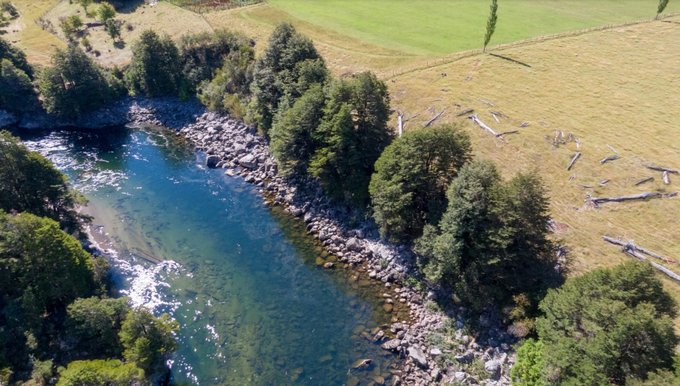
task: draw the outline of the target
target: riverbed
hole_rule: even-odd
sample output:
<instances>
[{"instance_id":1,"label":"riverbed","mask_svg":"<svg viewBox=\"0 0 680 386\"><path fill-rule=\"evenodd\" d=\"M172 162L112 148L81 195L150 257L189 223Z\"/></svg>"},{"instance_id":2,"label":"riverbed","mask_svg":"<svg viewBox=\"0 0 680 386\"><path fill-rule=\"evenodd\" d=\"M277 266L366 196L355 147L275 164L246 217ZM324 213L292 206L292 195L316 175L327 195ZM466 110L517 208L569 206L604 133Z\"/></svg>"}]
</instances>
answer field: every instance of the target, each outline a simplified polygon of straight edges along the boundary
<instances>
[{"instance_id":1,"label":"riverbed","mask_svg":"<svg viewBox=\"0 0 680 386\"><path fill-rule=\"evenodd\" d=\"M128 296L133 304L150 308L156 313L167 312L179 322L178 349L171 363L174 382L178 384L277 385L333 385L388 382L398 364L397 358L372 341L371 336L395 320L396 309L388 314L381 299L381 286L344 269L323 269L323 264L334 261L313 238L306 236L304 225L279 209L266 206L258 188L237 177L227 177L221 169L205 169L205 156L174 135L161 129L118 129L99 132L65 131L21 135L27 146L44 154L69 176L73 185L89 199L87 212L95 217L90 229L111 247L114 276L122 294ZM371 358L371 365L360 370L352 370L355 361Z\"/></svg>"}]
</instances>

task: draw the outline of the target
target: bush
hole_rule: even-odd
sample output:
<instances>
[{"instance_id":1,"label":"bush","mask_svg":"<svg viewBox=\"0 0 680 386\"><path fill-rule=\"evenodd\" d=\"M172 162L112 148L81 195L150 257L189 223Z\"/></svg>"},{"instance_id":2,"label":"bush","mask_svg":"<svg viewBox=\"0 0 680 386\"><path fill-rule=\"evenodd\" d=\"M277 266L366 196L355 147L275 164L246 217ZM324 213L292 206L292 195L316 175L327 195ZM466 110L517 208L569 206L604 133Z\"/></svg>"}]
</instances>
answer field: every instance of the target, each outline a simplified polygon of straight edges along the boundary
<instances>
[{"instance_id":1,"label":"bush","mask_svg":"<svg viewBox=\"0 0 680 386\"><path fill-rule=\"evenodd\" d=\"M305 84L298 85L301 70L300 63L308 60L323 64L323 63L311 40L296 32L292 24L284 23L278 26L271 35L267 49L257 61L254 68L253 81L251 86L252 98L249 108L249 118L267 135L273 123L274 117L278 111L281 99L288 94L290 104L306 91ZM322 83L326 80L322 79L313 83Z\"/></svg>"},{"instance_id":2,"label":"bush","mask_svg":"<svg viewBox=\"0 0 680 386\"><path fill-rule=\"evenodd\" d=\"M125 298L109 299L101 299L97 297L79 299L70 304L67 309L67 318L66 322L67 330L75 342L75 347L80 351L86 351L98 356L103 354L107 357L119 357L122 353L122 346L118 334L129 309Z\"/></svg>"},{"instance_id":3,"label":"bush","mask_svg":"<svg viewBox=\"0 0 680 386\"><path fill-rule=\"evenodd\" d=\"M88 360L83 361L76 361L69 363L68 367L60 371L60 377L57 386L86 386L95 385L118 386L141 386L150 384L145 379L145 375L143 370L130 363L123 363L119 360Z\"/></svg>"},{"instance_id":4,"label":"bush","mask_svg":"<svg viewBox=\"0 0 680 386\"><path fill-rule=\"evenodd\" d=\"M536 341L532 339L528 339L521 345L517 351L517 360L511 371L512 384L515 386L546 386L549 384L545 379L545 366L543 356L543 352L544 346L542 341Z\"/></svg>"},{"instance_id":5,"label":"bush","mask_svg":"<svg viewBox=\"0 0 680 386\"><path fill-rule=\"evenodd\" d=\"M38 99L30 79L28 75L23 70L19 69L8 59L0 59L0 109L16 112L23 112L36 110L39 106Z\"/></svg>"},{"instance_id":6,"label":"bush","mask_svg":"<svg viewBox=\"0 0 680 386\"><path fill-rule=\"evenodd\" d=\"M159 37L154 31L146 30L141 35L138 41L132 47L133 57L126 74L128 84L133 93L151 97L170 96L178 96L183 80L181 73L181 67L178 49L169 36Z\"/></svg>"},{"instance_id":7,"label":"bush","mask_svg":"<svg viewBox=\"0 0 680 386\"><path fill-rule=\"evenodd\" d=\"M30 64L29 64L23 51L13 46L8 42L2 38L0 38L0 60L4 59L8 59L16 68L23 71L32 81L34 76L34 71Z\"/></svg>"},{"instance_id":8,"label":"bush","mask_svg":"<svg viewBox=\"0 0 680 386\"><path fill-rule=\"evenodd\" d=\"M389 114L389 97L386 85L371 73L361 73L351 78L334 81L329 88L326 105L324 109L324 117L315 134L319 146L310 163L310 172L319 179L328 193L334 198L362 205L368 203L368 185L374 170L374 164L382 152L392 139L392 135L386 125Z\"/></svg>"},{"instance_id":9,"label":"bush","mask_svg":"<svg viewBox=\"0 0 680 386\"><path fill-rule=\"evenodd\" d=\"M593 385L610 384L624 385L628 378L645 379L650 372L672 368L674 350L679 341L673 329L673 318L676 314L676 306L670 295L663 290L662 283L656 278L653 268L647 263L629 262L612 269L599 269L569 280L559 289L550 291L541 303L540 308L545 315L537 320L538 335L545 346L543 352L546 368L546 380L552 383Z\"/></svg>"},{"instance_id":10,"label":"bush","mask_svg":"<svg viewBox=\"0 0 680 386\"><path fill-rule=\"evenodd\" d=\"M250 40L240 33L223 30L219 30L213 33L202 33L193 35L183 36L179 45L180 58L182 65L182 71L191 89L195 89L203 82L212 80L220 68L228 72L232 68L226 68L227 57L233 66L238 66L239 73L244 72L254 60L254 51L250 45ZM243 79L235 79L231 80L243 82ZM234 71L226 76L235 75ZM243 89L247 89L248 85L244 85Z\"/></svg>"},{"instance_id":11,"label":"bush","mask_svg":"<svg viewBox=\"0 0 680 386\"><path fill-rule=\"evenodd\" d=\"M547 289L561 284L562 276L556 269L557 261L553 243L548 239L549 227L548 202L540 179L533 174L519 175L505 184L492 163L478 161L464 165L447 191L448 207L437 227L426 225L423 236L417 241L416 250L423 255L420 264L428 279L452 288L457 296L478 311L491 307L511 306L518 299L523 299L525 311L517 313L524 317L535 314L535 308Z\"/></svg>"},{"instance_id":12,"label":"bush","mask_svg":"<svg viewBox=\"0 0 680 386\"><path fill-rule=\"evenodd\" d=\"M208 109L217 111L228 112L234 116L240 118L245 117L246 111L246 104L245 99L249 93L249 89L252 78L252 66L254 59L254 55L251 49L241 49L229 53L225 59L222 67L218 69L214 78L209 82L203 82L198 91L198 96L201 101Z\"/></svg>"},{"instance_id":13,"label":"bush","mask_svg":"<svg viewBox=\"0 0 680 386\"><path fill-rule=\"evenodd\" d=\"M103 70L98 66L79 48L74 43L65 50L58 49L52 58L52 67L47 68L41 73L38 83L44 106L47 112L66 118L73 119L78 118L84 114L101 107L115 98L115 92L110 88Z\"/></svg>"},{"instance_id":14,"label":"bush","mask_svg":"<svg viewBox=\"0 0 680 386\"><path fill-rule=\"evenodd\" d=\"M385 149L375 165L375 172L372 177L369 188L375 220L380 228L381 235L393 241L407 240L421 235L426 223L434 224L438 221L446 206L446 189L459 170L471 157L471 147L469 137L455 126L447 125L438 127L422 129L408 133L394 141Z\"/></svg>"},{"instance_id":15,"label":"bush","mask_svg":"<svg viewBox=\"0 0 680 386\"><path fill-rule=\"evenodd\" d=\"M167 314L163 314L160 318L156 318L146 310L140 308L132 312L126 317L119 335L124 350L123 354L127 362L134 363L149 376L163 372L165 368L165 362L177 346L172 334L179 328L177 322L172 320Z\"/></svg>"}]
</instances>

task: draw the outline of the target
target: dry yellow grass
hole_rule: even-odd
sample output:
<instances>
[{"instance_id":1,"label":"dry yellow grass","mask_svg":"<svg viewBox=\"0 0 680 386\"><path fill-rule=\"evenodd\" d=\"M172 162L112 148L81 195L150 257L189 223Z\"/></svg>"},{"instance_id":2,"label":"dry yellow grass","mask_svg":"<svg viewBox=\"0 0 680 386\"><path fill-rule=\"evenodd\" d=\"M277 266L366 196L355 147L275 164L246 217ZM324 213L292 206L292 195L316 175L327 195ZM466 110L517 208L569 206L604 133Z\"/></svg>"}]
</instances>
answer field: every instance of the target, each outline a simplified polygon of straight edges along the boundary
<instances>
[{"instance_id":1,"label":"dry yellow grass","mask_svg":"<svg viewBox=\"0 0 680 386\"><path fill-rule=\"evenodd\" d=\"M415 130L433 115L432 110L448 109L440 122L459 121L471 135L478 157L495 161L507 176L520 171L537 170L550 190L553 219L568 226L559 235L571 249L575 273L620 262L627 258L617 248L601 241L604 234L633 240L638 244L662 254L680 259L680 232L676 226L680 210L680 198L654 200L642 202L604 204L597 210L583 205L587 193L597 197L621 195L649 191L680 191L680 176L671 175L672 185L663 185L660 173L646 169L643 165L649 163L680 169L680 80L677 66L680 61L680 25L659 21L618 28L503 50L497 53L531 64L529 68L487 55L478 55L448 64L397 76L389 81L394 108L403 112L407 118L415 114L421 114L407 123L407 129ZM456 113L466 108L474 108L480 118L499 132L517 130L521 132L501 140L482 130L467 119L455 117ZM580 142L581 157L570 172L565 168L577 148L574 142L557 147L550 144L556 130L572 133ZM623 158L603 165L598 161L613 153L607 144L617 150ZM490 113L493 109L509 116L497 123ZM653 175L654 182L634 187L636 180ZM667 286L680 297L680 284ZM519 128L520 122L529 122L529 127ZM599 181L610 180L605 186L599 186ZM482 100L493 102L493 108Z\"/></svg>"},{"instance_id":2,"label":"dry yellow grass","mask_svg":"<svg viewBox=\"0 0 680 386\"><path fill-rule=\"evenodd\" d=\"M8 29L9 33L5 36L9 41L16 44L25 51L29 60L35 64L44 65L49 63L50 57L55 48L61 47L65 44L55 36L44 30L36 22L47 12L60 2L57 0L13 0L12 2L17 8L21 16L12 23Z\"/></svg>"},{"instance_id":3,"label":"dry yellow grass","mask_svg":"<svg viewBox=\"0 0 680 386\"><path fill-rule=\"evenodd\" d=\"M173 39L178 40L182 35L212 30L210 26L201 15L189 11L166 2L160 2L153 6L147 5L141 5L132 12L127 10L121 11L116 15L116 19L125 23L121 29L121 36L126 45L121 48L116 48L113 41L106 32L103 26L87 28L87 38L90 42L94 50L100 51L101 55L97 60L104 65L122 65L128 63L131 58L131 44L138 39L142 32L149 29L170 35ZM49 20L60 39L65 40L62 32L59 27L60 19L74 14L79 15L84 22L95 22L96 17L86 17L82 8L75 4L69 4L68 0L64 0L54 5L45 15L45 19ZM94 14L98 6L94 4L89 8ZM131 25L134 29L128 30L127 25Z\"/></svg>"}]
</instances>

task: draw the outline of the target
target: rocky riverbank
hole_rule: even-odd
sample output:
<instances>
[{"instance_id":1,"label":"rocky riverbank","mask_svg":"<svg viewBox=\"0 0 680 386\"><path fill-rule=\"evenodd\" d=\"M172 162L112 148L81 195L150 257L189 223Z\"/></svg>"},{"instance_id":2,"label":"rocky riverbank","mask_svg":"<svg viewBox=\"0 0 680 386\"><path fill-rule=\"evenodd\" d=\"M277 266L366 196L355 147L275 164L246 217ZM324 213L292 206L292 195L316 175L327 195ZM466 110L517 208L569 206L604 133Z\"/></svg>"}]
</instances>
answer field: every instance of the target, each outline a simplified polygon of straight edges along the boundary
<instances>
[{"instance_id":1,"label":"rocky riverbank","mask_svg":"<svg viewBox=\"0 0 680 386\"><path fill-rule=\"evenodd\" d=\"M403 367L394 378L397 384L422 385L441 383L500 385L510 385L509 368L515 359L509 345L513 340L505 331L486 320L478 321L486 330L482 337L478 334L476 338L466 333L465 321L462 317L463 309L440 311L433 306L434 293L423 294L405 285L404 281L413 271L414 256L407 248L388 244L378 239L374 226L367 222L357 227L347 227L347 211L335 206L327 200L318 184L314 180L295 181L279 176L275 161L269 151L266 140L252 128L237 120L214 113L192 114L182 119L176 113L169 119L161 114L146 111L142 114L129 116L129 121L138 125L149 124L170 126L206 154L206 166L214 168L222 168L228 176L238 176L259 187L264 196L274 204L282 205L289 213L304 220L308 232L316 237L342 263L353 266L371 279L383 282L386 289L384 296L385 311L393 309L388 305L398 301L409 306L410 320L396 320L371 337L386 350L394 352L404 358ZM193 123L181 124L195 116ZM332 268L333 263L326 263L326 268Z\"/></svg>"},{"instance_id":2,"label":"rocky riverbank","mask_svg":"<svg viewBox=\"0 0 680 386\"><path fill-rule=\"evenodd\" d=\"M366 220L357 226L350 226L348 210L330 203L314 179L293 180L280 176L265 139L252 128L237 120L221 115L207 112L195 101L188 102L175 99L161 99L151 100L129 98L93 113L76 122L58 122L46 126L39 124L39 117L32 119L23 118L13 124L25 128L42 128L75 127L95 129L126 124L162 126L171 128L206 153L206 166L213 168L223 168L226 175L242 177L246 182L256 185L266 199L304 221L307 231L321 242L329 252L338 258L338 262L325 262L324 268L333 268L336 263L351 266L361 275L381 283L385 289L382 298L384 311L393 314L392 322L379 331L361 334L404 359L401 369L392 372L392 384L418 385L441 384L459 384L510 385L509 369L515 359L509 345L513 340L503 329L485 319L478 321L484 330L483 334L468 334L462 308L439 311L434 300L437 296L434 292L422 293L406 285L406 280L414 271L414 257L407 247L391 245L380 240L374 225ZM371 370L371 358L358 358L353 373ZM384 378L379 375L371 377L374 384L384 384ZM408 307L408 318L401 311L398 318L395 310L404 306ZM357 383L359 378L351 376L348 383Z\"/></svg>"}]
</instances>

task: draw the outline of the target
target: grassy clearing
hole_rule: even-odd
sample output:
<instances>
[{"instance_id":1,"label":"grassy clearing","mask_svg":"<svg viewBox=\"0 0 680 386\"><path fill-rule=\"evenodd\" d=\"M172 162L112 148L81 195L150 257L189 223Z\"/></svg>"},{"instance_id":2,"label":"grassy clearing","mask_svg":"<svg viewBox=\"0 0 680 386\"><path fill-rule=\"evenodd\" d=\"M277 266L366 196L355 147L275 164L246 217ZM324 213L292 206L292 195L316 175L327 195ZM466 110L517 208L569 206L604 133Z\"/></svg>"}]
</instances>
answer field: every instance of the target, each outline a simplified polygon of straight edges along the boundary
<instances>
[{"instance_id":1,"label":"grassy clearing","mask_svg":"<svg viewBox=\"0 0 680 386\"><path fill-rule=\"evenodd\" d=\"M680 169L680 94L675 91L680 87L676 64L680 62L680 24L652 22L506 49L499 53L531 64L531 69L486 54L465 58L449 64L398 76L389 82L394 108L405 113L406 118L419 114L407 123L407 129L416 130L437 111L448 110L440 121L460 121L471 135L478 157L494 160L508 176L519 171L538 170L551 192L553 218L566 227L559 235L567 244L576 260L573 268L576 273L597 267L613 265L627 258L617 248L603 242L601 238L605 234L633 240L638 244L659 253L680 259L680 233L675 225L680 208L680 198L635 203L605 204L598 210L584 206L586 194L598 197L638 193L645 191L680 191L680 177L671 175L672 185L663 185L660 174L642 167L647 162ZM482 120L499 132L517 130L521 133L499 140L464 118L455 118L456 113L467 108L474 108ZM574 141L556 148L551 143L556 129L579 138L582 155L570 172L565 169L576 149ZM623 158L603 165L598 161L612 153L607 144L617 150ZM654 176L654 182L636 187L633 183L646 176ZM493 109L509 116L497 123L490 113ZM679 297L680 285L668 286ZM529 127L519 128L521 122L529 122ZM598 184L607 178L608 183L603 186ZM481 100L492 102L493 107Z\"/></svg>"},{"instance_id":2,"label":"grassy clearing","mask_svg":"<svg viewBox=\"0 0 680 386\"><path fill-rule=\"evenodd\" d=\"M11 42L16 44L25 51L30 61L36 64L44 65L49 63L50 57L55 48L65 45L57 37L42 29L37 23L39 19L59 2L58 0L13 0L12 2L17 8L21 16L8 27L9 33L4 37Z\"/></svg>"}]
</instances>

